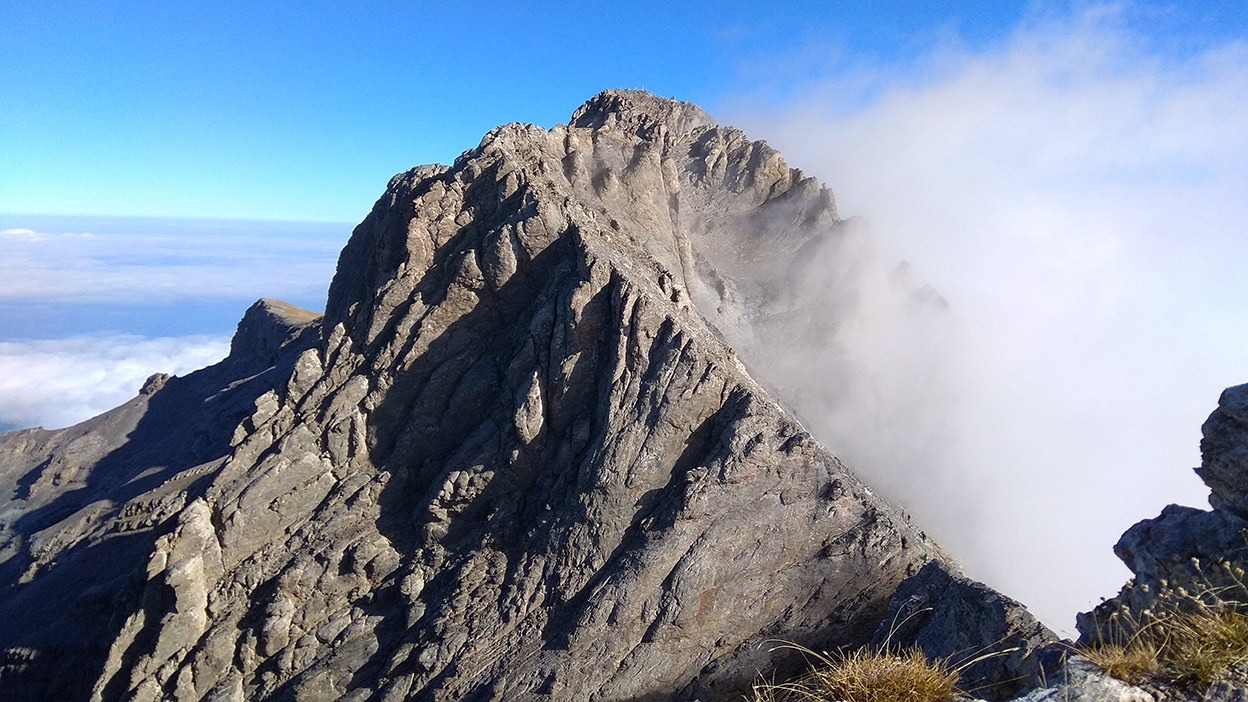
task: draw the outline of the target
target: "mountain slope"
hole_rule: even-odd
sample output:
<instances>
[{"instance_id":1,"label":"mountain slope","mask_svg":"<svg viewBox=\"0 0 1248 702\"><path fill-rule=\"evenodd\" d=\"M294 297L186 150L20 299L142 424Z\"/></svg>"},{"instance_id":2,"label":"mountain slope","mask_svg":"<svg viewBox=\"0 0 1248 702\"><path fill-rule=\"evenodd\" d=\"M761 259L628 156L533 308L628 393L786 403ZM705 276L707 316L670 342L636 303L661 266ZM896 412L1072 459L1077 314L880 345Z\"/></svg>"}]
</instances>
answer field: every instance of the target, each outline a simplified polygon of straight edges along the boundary
<instances>
[{"instance_id":1,"label":"mountain slope","mask_svg":"<svg viewBox=\"0 0 1248 702\"><path fill-rule=\"evenodd\" d=\"M142 557L141 573L91 596L115 603L99 634L77 648L62 634L27 638L1 624L0 642L19 642L3 680L38 685L41 644L68 647L95 699L601 700L722 698L789 655L763 644L776 636L818 646L868 640L898 583L941 554L900 512L873 494L752 379L725 340L765 352L769 322L811 312L768 283L776 270L802 274L814 251L849 236L829 192L735 129L720 127L696 107L636 92L608 92L589 101L567 125L548 130L516 124L498 128L450 167L426 166L397 176L343 250L323 320L265 326L269 367L202 371L171 383L127 410L141 422L168 421L155 405L179 383L209 385L249 405L247 415L205 419L219 435L205 450L146 473L138 461L116 459L150 483L102 482L96 492L110 507L97 515L75 502L70 518L81 536L70 547L48 546L45 571L4 577L5 597L34 599L54 573L108 549L115 525L142 513L142 535L126 558ZM37 471L27 433L5 436L2 449L28 458L5 464L4 476L20 489ZM142 438L119 427L102 451L124 457ZM17 539L10 562L37 561L36 540ZM81 425L53 435L58 447L94 429ZM90 484L107 461L82 462Z\"/></svg>"},{"instance_id":2,"label":"mountain slope","mask_svg":"<svg viewBox=\"0 0 1248 702\"><path fill-rule=\"evenodd\" d=\"M135 399L79 425L56 431L33 429L0 435L0 625L0 699L85 699L127 611L139 606L137 597L145 580L143 569L158 537L167 532L181 509L202 493L227 456L235 427L256 410L255 400L289 372L296 355L317 340L316 316L275 301L262 300L250 308L240 323L228 359L183 378L152 376Z\"/></svg>"}]
</instances>

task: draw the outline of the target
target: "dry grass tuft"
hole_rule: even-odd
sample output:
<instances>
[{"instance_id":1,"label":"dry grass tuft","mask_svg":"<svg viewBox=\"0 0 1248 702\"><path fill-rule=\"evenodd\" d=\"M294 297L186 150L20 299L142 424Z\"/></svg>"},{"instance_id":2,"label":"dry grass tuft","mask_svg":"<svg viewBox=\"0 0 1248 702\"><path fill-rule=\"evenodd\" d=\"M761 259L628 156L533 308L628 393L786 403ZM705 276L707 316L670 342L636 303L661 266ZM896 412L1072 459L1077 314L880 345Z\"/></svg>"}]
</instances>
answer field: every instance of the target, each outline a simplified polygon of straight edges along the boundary
<instances>
[{"instance_id":1,"label":"dry grass tuft","mask_svg":"<svg viewBox=\"0 0 1248 702\"><path fill-rule=\"evenodd\" d=\"M1226 678L1235 666L1248 661L1248 591L1243 580L1244 570L1224 562L1217 564L1219 582L1231 582L1229 586L1212 587L1208 577L1177 585L1167 582L1148 607L1136 614L1124 607L1112 614L1100 642L1078 652L1110 675L1133 684L1149 682L1201 689Z\"/></svg>"},{"instance_id":2,"label":"dry grass tuft","mask_svg":"<svg viewBox=\"0 0 1248 702\"><path fill-rule=\"evenodd\" d=\"M950 702L959 696L957 686L959 672L946 661L929 661L920 650L910 649L896 652L861 649L849 653L832 655L818 653L802 647L789 645L811 658L813 671L793 683L756 683L750 702Z\"/></svg>"},{"instance_id":3,"label":"dry grass tuft","mask_svg":"<svg viewBox=\"0 0 1248 702\"><path fill-rule=\"evenodd\" d=\"M1117 679L1136 684L1155 678L1162 670L1159 652L1141 640L1135 639L1126 644L1110 643L1103 643L1080 651L1081 654L1108 675Z\"/></svg>"}]
</instances>

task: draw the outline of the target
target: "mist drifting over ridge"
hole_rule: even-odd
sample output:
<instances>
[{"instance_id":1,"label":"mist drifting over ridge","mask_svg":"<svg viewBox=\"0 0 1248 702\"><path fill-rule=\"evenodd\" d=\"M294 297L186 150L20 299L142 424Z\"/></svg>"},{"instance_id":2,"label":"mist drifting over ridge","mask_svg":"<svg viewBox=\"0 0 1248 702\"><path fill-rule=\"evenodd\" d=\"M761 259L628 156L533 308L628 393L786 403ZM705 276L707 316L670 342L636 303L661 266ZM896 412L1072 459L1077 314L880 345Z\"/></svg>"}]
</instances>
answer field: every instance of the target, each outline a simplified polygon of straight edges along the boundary
<instances>
[{"instance_id":1,"label":"mist drifting over ridge","mask_svg":"<svg viewBox=\"0 0 1248 702\"><path fill-rule=\"evenodd\" d=\"M1022 26L1008 40L976 52L950 42L935 47L914 66L828 66L842 78L811 84L781 107L760 111L745 100L717 115L778 147L792 164L816 175L837 194L841 214L865 217L885 260L905 261L949 302L948 344L922 377L901 337L881 344L893 353L871 355L882 416L915 420L910 433L848 435L842 453L889 496L897 499L976 575L1025 602L1050 624L1069 633L1074 613L1115 592L1128 575L1109 549L1125 528L1171 502L1203 505L1206 491L1189 469L1199 463L1199 428L1223 387L1244 381L1248 284L1239 271L1248 251L1242 228L1248 219L1248 48L1238 43L1206 47L1181 59L1163 59L1117 9L1092 8L1065 18L1040 17ZM819 418L804 417L818 436L837 444ZM886 325L873 336L879 341L893 334ZM961 510L951 494L972 501Z\"/></svg>"},{"instance_id":2,"label":"mist drifting over ridge","mask_svg":"<svg viewBox=\"0 0 1248 702\"><path fill-rule=\"evenodd\" d=\"M790 355L774 359L772 382L802 394L802 420L888 496L899 500L976 575L1034 607L1051 625L1069 631L1075 612L1114 592L1127 575L1109 551L1121 530L1172 502L1203 504L1205 491L1188 469L1198 462L1199 427L1222 387L1246 380L1244 312L1248 292L1238 268L1244 259L1248 150L1248 55L1241 43L1207 47L1167 60L1114 9L1093 8L1068 18L1037 18L998 44L972 51L952 40L905 64L827 64L832 79L791 90L788 102L765 109L753 98L712 109L716 117L776 146L790 163L815 175L837 194L841 216L856 216L874 244L855 250L876 263L837 274L870 277L852 324L832 334L838 353L827 354L826 339L789 344ZM897 307L886 293L903 259L914 282L932 284L949 309ZM37 237L39 226L14 221L5 246L60 245L80 253L82 241ZM57 266L21 266L29 289L61 281ZM12 355L35 362L52 348L11 345ZM107 291L130 289L130 277L99 278ZM832 388L812 381L830 376L854 383ZM91 340L74 339L65 343L89 354ZM37 377L23 369L5 373L16 381ZM169 367L127 370L135 378ZM827 278L807 276L802 285L826 285ZM187 353L198 352L197 339L184 337ZM205 278L198 294L222 286ZM269 287L251 295L289 296ZM332 271L332 252L316 264Z\"/></svg>"}]
</instances>

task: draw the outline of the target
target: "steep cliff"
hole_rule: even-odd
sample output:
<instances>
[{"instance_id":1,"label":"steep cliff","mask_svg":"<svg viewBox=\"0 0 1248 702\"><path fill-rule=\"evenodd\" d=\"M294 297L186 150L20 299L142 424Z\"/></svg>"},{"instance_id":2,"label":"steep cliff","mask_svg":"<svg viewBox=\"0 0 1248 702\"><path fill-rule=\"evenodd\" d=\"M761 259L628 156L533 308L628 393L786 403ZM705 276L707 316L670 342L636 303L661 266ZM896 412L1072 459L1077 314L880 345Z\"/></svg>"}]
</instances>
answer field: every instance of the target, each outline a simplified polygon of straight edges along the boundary
<instances>
[{"instance_id":1,"label":"steep cliff","mask_svg":"<svg viewBox=\"0 0 1248 702\"><path fill-rule=\"evenodd\" d=\"M136 401L59 433L33 430L0 437L3 545L0 555L0 680L8 691L106 699L590 700L729 699L758 672L797 663L763 642L775 637L821 647L868 641L899 582L943 555L907 518L868 489L753 380L732 347L761 367L780 320L803 314L815 328L844 321L771 285L777 271L800 277L852 235L826 189L787 166L776 151L712 120L695 106L630 91L599 94L554 130L512 124L494 130L450 167L426 166L396 176L343 250L322 319L275 303L258 303L240 325L229 360L187 377L154 381Z\"/></svg>"}]
</instances>

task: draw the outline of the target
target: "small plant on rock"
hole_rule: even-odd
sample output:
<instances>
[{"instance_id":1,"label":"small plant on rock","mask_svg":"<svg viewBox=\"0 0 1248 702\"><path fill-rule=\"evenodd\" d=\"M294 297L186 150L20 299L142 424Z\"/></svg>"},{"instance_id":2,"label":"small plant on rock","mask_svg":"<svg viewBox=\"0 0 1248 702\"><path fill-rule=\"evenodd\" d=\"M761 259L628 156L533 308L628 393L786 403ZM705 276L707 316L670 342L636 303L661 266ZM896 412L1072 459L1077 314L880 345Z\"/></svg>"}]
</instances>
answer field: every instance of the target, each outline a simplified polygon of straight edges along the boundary
<instances>
[{"instance_id":1,"label":"small plant on rock","mask_svg":"<svg viewBox=\"0 0 1248 702\"><path fill-rule=\"evenodd\" d=\"M1245 585L1243 569L1225 561L1218 564L1213 578L1204 577L1199 561L1191 559L1199 576L1181 584L1164 581L1147 606L1136 613L1124 604L1109 615L1099 641L1078 651L1111 676L1133 684L1151 683L1201 689L1228 677L1237 665L1248 662L1248 589ZM1214 581L1227 584L1213 586Z\"/></svg>"},{"instance_id":2,"label":"small plant on rock","mask_svg":"<svg viewBox=\"0 0 1248 702\"><path fill-rule=\"evenodd\" d=\"M929 661L917 648L898 651L863 649L841 654L827 654L790 644L785 644L808 656L812 671L795 681L784 683L761 683L754 686L750 702L950 702L961 695L957 689L959 670L944 660Z\"/></svg>"}]
</instances>

